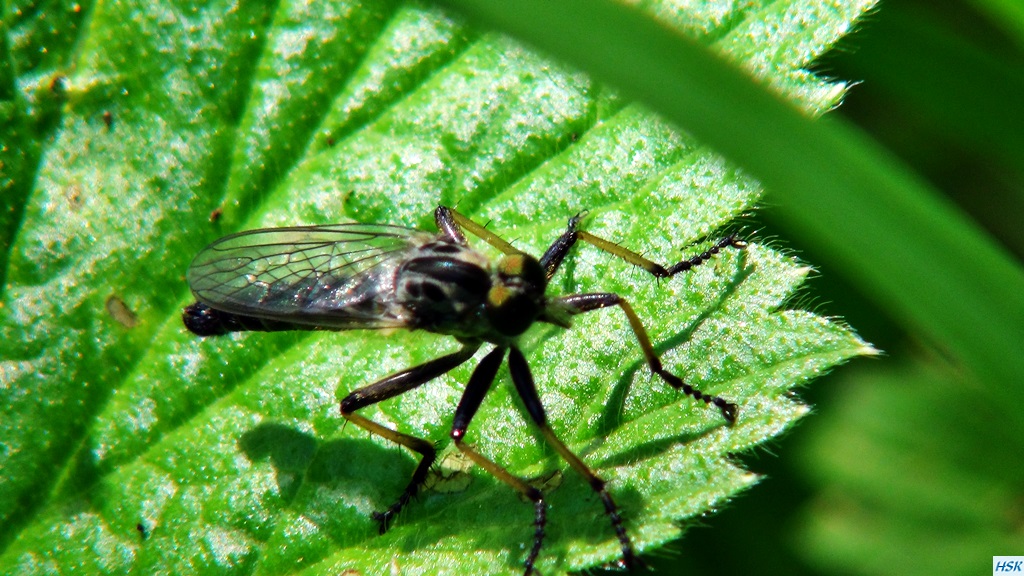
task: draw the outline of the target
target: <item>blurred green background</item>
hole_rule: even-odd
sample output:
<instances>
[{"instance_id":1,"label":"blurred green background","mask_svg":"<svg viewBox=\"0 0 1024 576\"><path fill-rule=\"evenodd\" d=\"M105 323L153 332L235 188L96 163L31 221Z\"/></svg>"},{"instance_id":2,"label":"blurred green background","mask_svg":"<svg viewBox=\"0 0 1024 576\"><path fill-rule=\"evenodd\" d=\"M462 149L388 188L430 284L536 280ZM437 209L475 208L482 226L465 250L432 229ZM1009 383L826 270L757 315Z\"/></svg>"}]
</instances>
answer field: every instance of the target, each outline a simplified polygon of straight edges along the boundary
<instances>
[{"instance_id":1,"label":"blurred green background","mask_svg":"<svg viewBox=\"0 0 1024 576\"><path fill-rule=\"evenodd\" d=\"M691 530L673 553L654 562L667 573L679 566L692 573L827 574L987 574L992 555L1024 555L1024 441L943 347L889 316L814 244L794 242L819 272L806 294L820 312L845 318L866 339L886 353L880 358L857 361L823 378L801 394L817 412L775 445L782 458L766 452L744 459L752 470L766 474L766 481L723 512ZM995 242L1019 260L1024 254L1024 49L1024 4L1015 2L886 0L849 36L816 64L817 72L859 83L850 90L842 106L832 113L857 125L980 224ZM784 227L770 225L766 232L790 239ZM1004 385L1017 389L1024 385L1018 378ZM761 215L771 221L770 205Z\"/></svg>"}]
</instances>

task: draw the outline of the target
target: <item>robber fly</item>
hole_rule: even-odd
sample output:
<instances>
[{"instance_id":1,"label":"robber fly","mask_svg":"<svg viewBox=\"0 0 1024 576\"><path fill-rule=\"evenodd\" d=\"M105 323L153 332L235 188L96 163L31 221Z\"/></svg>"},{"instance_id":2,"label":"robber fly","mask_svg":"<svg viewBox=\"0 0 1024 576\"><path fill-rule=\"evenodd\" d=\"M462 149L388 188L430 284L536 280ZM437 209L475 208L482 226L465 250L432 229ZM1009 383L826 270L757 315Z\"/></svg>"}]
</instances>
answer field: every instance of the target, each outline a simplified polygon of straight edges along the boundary
<instances>
[{"instance_id":1,"label":"robber fly","mask_svg":"<svg viewBox=\"0 0 1024 576\"><path fill-rule=\"evenodd\" d=\"M624 298L614 293L587 293L552 297L545 290L571 248L580 240L644 269L658 278L666 278L700 265L726 247L743 248L746 244L731 234L700 254L666 268L620 246L579 229L580 214L570 219L566 230L537 260L458 212L441 205L434 214L439 234L395 226L354 224L290 227L248 231L221 238L201 251L188 268L187 280L198 301L183 310L184 325L192 332L204 337L236 331L333 330L407 328L454 336L462 344L461 350L394 374L352 392L340 402L341 415L349 422L420 454L420 461L404 491L390 507L374 514L382 532L422 486L437 456L432 442L393 430L357 414L357 410L402 394L440 376L471 359L484 343L494 346L474 369L456 409L450 435L458 449L474 462L533 502L535 509L533 544L525 560L525 575L531 575L545 536L546 504L542 491L512 474L465 442L467 430L507 354L511 378L532 420L555 451L584 478L600 498L621 547L623 566L637 563L631 541L604 481L559 440L550 427L527 362L517 340L536 321L569 328L574 315L616 305L624 312L651 371L675 389L718 409L729 424L735 422L737 406L723 399L703 393L664 368L638 315ZM482 239L503 254L496 262L470 247L463 230Z\"/></svg>"}]
</instances>

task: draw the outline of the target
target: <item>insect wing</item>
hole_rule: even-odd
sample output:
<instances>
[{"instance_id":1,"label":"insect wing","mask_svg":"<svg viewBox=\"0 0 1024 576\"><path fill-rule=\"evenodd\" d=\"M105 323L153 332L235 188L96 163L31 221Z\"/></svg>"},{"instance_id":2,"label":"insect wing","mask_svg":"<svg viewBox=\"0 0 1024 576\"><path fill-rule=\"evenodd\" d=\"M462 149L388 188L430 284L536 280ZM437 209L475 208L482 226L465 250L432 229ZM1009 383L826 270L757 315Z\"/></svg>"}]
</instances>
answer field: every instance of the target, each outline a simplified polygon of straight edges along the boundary
<instances>
[{"instance_id":1,"label":"insect wing","mask_svg":"<svg viewBox=\"0 0 1024 576\"><path fill-rule=\"evenodd\" d=\"M198 300L216 309L231 313L333 329L398 327L404 324L391 305L395 270L403 258L434 237L428 233L398 226L349 224L251 230L221 238L202 250L191 263L187 275L189 285Z\"/></svg>"}]
</instances>

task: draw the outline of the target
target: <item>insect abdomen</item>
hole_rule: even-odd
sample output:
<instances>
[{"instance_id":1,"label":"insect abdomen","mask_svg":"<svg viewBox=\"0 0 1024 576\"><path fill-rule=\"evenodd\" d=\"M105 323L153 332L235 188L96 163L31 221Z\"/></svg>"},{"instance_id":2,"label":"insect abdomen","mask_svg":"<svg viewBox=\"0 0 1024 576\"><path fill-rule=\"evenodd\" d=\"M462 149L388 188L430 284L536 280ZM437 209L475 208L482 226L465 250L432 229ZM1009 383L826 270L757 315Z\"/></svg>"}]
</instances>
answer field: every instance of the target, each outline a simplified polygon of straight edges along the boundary
<instances>
[{"instance_id":1,"label":"insect abdomen","mask_svg":"<svg viewBox=\"0 0 1024 576\"><path fill-rule=\"evenodd\" d=\"M213 336L226 334L230 332L251 331L277 331L303 329L310 329L295 324L224 312L210 307L200 302L196 302L186 307L182 315L183 322L188 330L199 336Z\"/></svg>"}]
</instances>

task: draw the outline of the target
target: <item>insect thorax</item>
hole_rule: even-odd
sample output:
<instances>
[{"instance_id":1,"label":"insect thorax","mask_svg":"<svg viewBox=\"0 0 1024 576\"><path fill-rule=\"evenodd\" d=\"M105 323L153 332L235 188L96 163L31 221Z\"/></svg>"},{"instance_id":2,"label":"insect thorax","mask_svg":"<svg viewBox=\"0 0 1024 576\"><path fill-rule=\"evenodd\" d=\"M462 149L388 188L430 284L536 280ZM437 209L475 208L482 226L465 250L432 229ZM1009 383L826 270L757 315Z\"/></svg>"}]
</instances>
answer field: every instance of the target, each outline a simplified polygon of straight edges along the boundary
<instances>
[{"instance_id":1,"label":"insect thorax","mask_svg":"<svg viewBox=\"0 0 1024 576\"><path fill-rule=\"evenodd\" d=\"M494 265L480 253L467 247L441 239L419 247L416 254L397 269L395 279L396 301L407 311L411 327L460 337L502 342L521 333L535 321L543 309L543 298L546 280L539 263L533 257L523 254L508 255Z\"/></svg>"}]
</instances>

